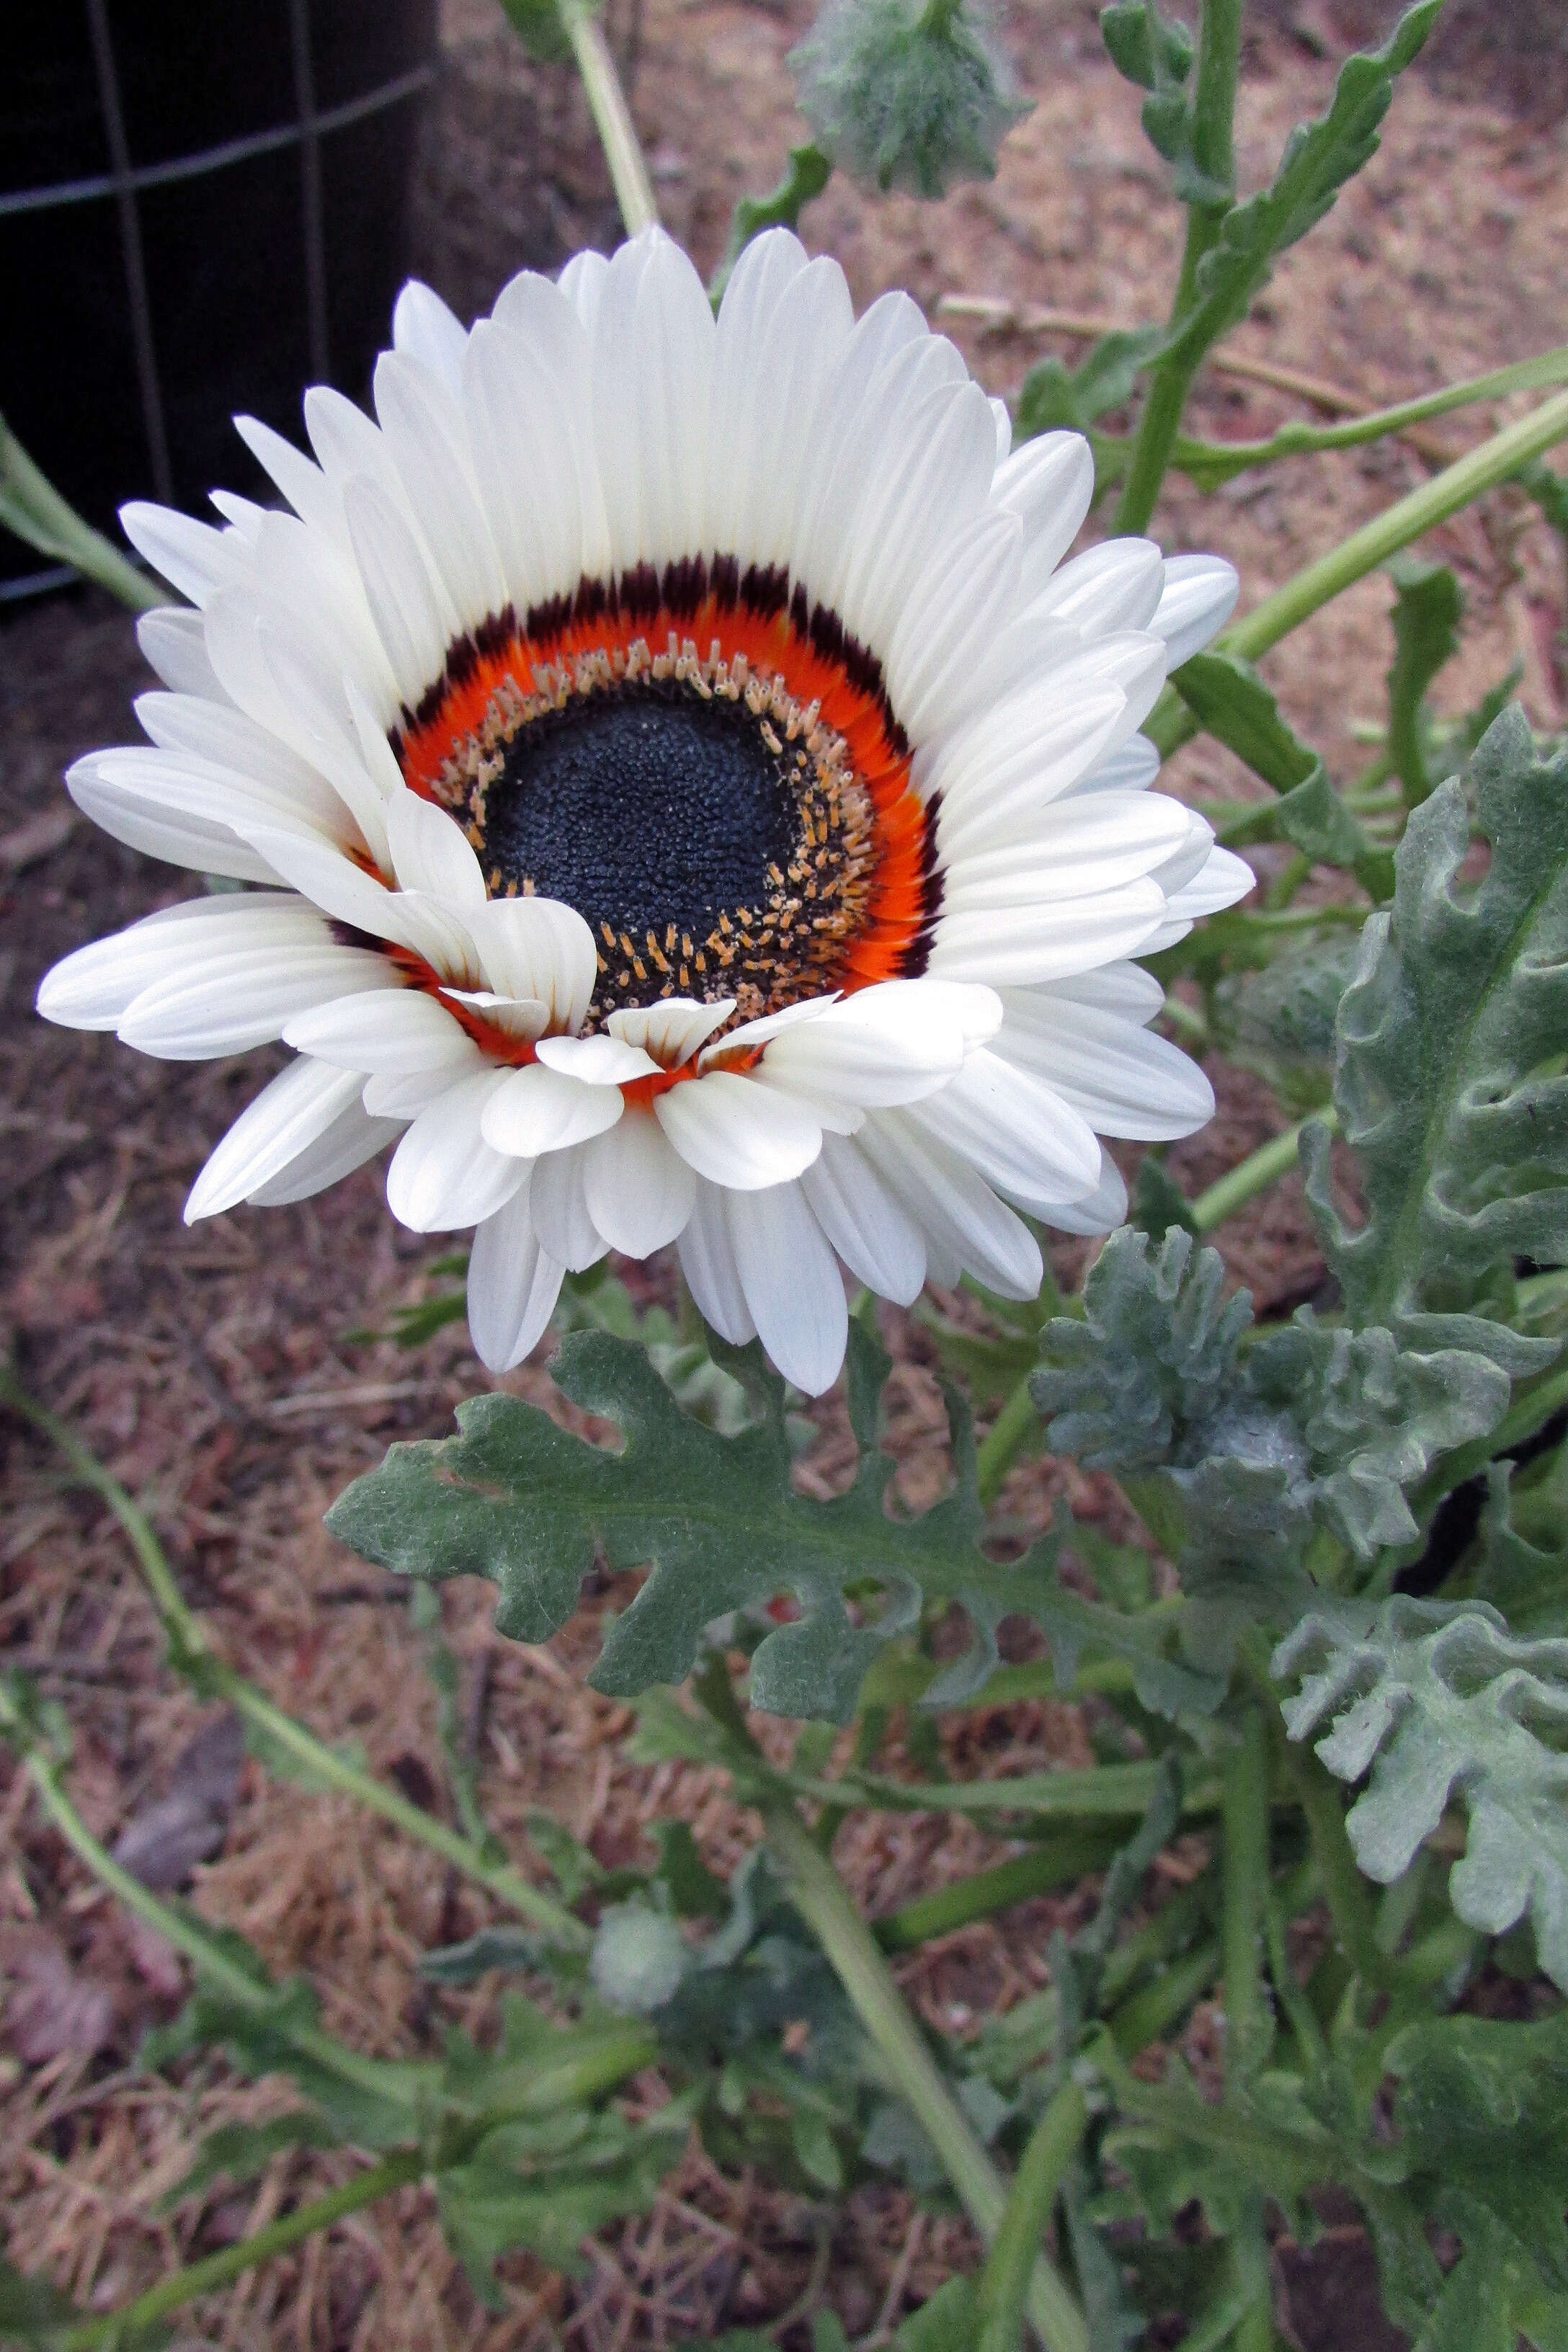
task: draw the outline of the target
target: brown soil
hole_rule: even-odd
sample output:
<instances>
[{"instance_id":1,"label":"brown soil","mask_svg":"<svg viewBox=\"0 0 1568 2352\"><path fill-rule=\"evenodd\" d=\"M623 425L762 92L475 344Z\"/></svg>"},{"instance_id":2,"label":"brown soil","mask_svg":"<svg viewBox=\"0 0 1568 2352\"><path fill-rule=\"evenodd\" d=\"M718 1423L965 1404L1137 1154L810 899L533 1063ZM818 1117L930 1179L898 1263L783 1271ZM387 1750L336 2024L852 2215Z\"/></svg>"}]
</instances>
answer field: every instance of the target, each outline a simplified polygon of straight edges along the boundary
<instances>
[{"instance_id":1,"label":"brown soil","mask_svg":"<svg viewBox=\"0 0 1568 2352\"><path fill-rule=\"evenodd\" d=\"M77 752L134 732L128 702L144 680L124 616L85 593L0 625L0 863L5 874L4 1320L24 1379L147 1501L191 1598L233 1659L327 1738L350 1738L420 1802L447 1806L433 1701L402 1599L329 1541L325 1505L395 1436L440 1432L455 1402L485 1384L458 1326L416 1356L349 1337L424 1295L434 1248L389 1222L374 1171L301 1207L182 1227L183 1195L212 1141L259 1082L260 1063L184 1067L41 1026L28 1011L38 972L69 947L184 894L184 881L69 822L58 773ZM265 2111L274 2095L206 2064L175 2086L133 2071L141 2030L179 2005L180 1971L93 1890L0 1762L0 1967L10 1990L0 2066L0 2188L13 2256L102 2308L343 2176L334 2158L279 2159L257 2189L158 2209L210 2124ZM1459 8L1446 58L1397 100L1382 155L1279 277L1235 346L1375 404L1568 340L1563 134L1542 111L1561 55L1557 11ZM500 2316L481 2313L445 2250L427 2196L410 2190L206 2306L203 2341L295 2352L499 2352L656 2346L783 2313L811 2275L814 2216L754 2181L723 2182L695 2153L647 2221L606 2234L577 2283L511 2263ZM1127 90L1104 64L1090 7L1067 0L1018 0L1006 28L1037 110L1009 144L998 180L929 209L833 187L807 219L809 241L840 255L860 301L900 283L929 305L959 291L1132 320L1164 299L1180 233ZM319 1987L328 2022L367 2050L416 2052L453 2016L482 2033L493 1996L430 1999L416 1983L416 1953L477 1927L486 1907L430 1859L348 1809L247 1768L194 1899ZM120 1536L30 1436L7 1428L11 1507L0 1544L0 1643L47 1673L77 1735L71 1784L91 1827L110 1838L172 1788L206 1711L163 1671L156 1629ZM419 265L467 315L521 263L546 266L614 222L579 99L563 74L530 68L483 0L449 0L445 73L427 129L417 228ZM546 1806L612 1864L648 1853L646 1823L671 1811L690 1820L715 1867L733 1864L749 1825L703 1773L625 1762L626 1713L584 1690L598 1603L542 1652L500 1643L483 1589L445 1594L446 1634L464 1661L486 1804L508 1845L526 1857L528 1811ZM781 62L807 19L800 1L647 0L636 104L668 221L709 266L739 193L770 185L797 125ZM1517 659L1537 723L1563 724L1561 558L1520 497L1507 493L1435 537L1471 600L1464 653L1441 687L1446 707L1463 707ZM1421 478L1425 459L1400 444L1365 456L1298 462L1205 504L1178 485L1161 517L1168 546L1216 545L1240 564L1250 601ZM1387 585L1376 578L1334 605L1270 665L1291 714L1347 775L1390 655ZM849 2329L872 2340L970 2253L958 2223L915 2217L904 2198L862 2192L837 2220L828 2294ZM1353 0L1288 0L1264 18L1249 49L1239 143L1243 179L1257 183L1293 122L1324 102L1345 37L1391 13ZM1036 1903L921 1954L904 1978L931 2024L951 2032L1038 1984L1060 1903ZM999 1852L967 1826L868 1817L845 1830L837 1855L872 1912ZM1317 1265L1297 1185L1284 1184L1223 1235L1233 1267L1268 1300L1299 1292ZM951 1760L966 1773L1088 1756L1074 1711L1037 1706L964 1717ZM895 1315L894 1435L911 1501L929 1499L943 1475L941 1406L920 1332ZM1221 1117L1174 1158L1188 1189L1213 1180L1279 1123L1257 1087L1220 1072ZM1211 374L1199 391L1198 430L1250 437L1300 407L1260 385ZM1102 1482L1036 1463L1015 1474L1008 1506L1037 1525L1064 1483L1080 1510L1110 1507ZM1358 2252L1336 2271L1334 2352L1384 2345ZM984 381L1009 394L1049 339L957 329ZM1319 2264L1281 2251L1281 2323L1322 2346ZM1197 747L1177 771L1185 789L1232 790L1222 756ZM849 1448L838 1407L826 1405L817 1475L830 1478ZM547 1374L531 1367L506 1385L549 1402ZM1469 416L1437 428L1456 451L1480 429Z\"/></svg>"}]
</instances>

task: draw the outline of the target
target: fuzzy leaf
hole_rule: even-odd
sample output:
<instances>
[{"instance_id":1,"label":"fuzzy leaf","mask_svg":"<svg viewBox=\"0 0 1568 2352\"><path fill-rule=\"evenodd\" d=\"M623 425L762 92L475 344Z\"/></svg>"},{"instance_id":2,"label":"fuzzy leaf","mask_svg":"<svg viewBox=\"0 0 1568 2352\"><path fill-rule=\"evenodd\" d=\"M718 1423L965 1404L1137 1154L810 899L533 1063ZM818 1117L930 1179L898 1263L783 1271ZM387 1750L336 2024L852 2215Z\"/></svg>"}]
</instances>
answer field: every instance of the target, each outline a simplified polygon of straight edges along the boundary
<instances>
[{"instance_id":1,"label":"fuzzy leaf","mask_svg":"<svg viewBox=\"0 0 1568 2352\"><path fill-rule=\"evenodd\" d=\"M1521 1489L1505 1463L1494 1462L1488 1471L1488 1492L1480 1520L1481 1558L1472 1580L1475 1596L1499 1609L1517 1635L1568 1637L1568 1448L1560 1448L1550 1476L1539 1485Z\"/></svg>"},{"instance_id":2,"label":"fuzzy leaf","mask_svg":"<svg viewBox=\"0 0 1568 2352\"><path fill-rule=\"evenodd\" d=\"M584 2269L583 2241L615 2219L647 2211L682 2153L692 2118L692 2098L689 2094L655 2111L644 2124L632 2125L613 2109L595 2114L579 2109L497 2126L462 2163L442 2171L436 2182L443 2228L481 2295L487 2292L494 2263L506 2252L526 2248L555 2269L575 2273Z\"/></svg>"},{"instance_id":3,"label":"fuzzy leaf","mask_svg":"<svg viewBox=\"0 0 1568 2352\"><path fill-rule=\"evenodd\" d=\"M338 2136L318 2113L300 2108L258 2125L237 2124L217 2127L205 2139L191 2168L176 2186L161 2200L161 2210L169 2211L222 2178L239 2187L258 2178L278 2154L300 2148L318 2149L338 2146Z\"/></svg>"},{"instance_id":4,"label":"fuzzy leaf","mask_svg":"<svg viewBox=\"0 0 1568 2352\"><path fill-rule=\"evenodd\" d=\"M1538 761L1528 723L1516 709L1498 719L1476 753L1472 772L1480 829L1492 848L1485 880L1467 889L1456 878L1471 844L1464 789L1446 782L1413 815L1397 856L1398 885L1393 909L1368 921L1356 974L1341 1004L1336 1094L1342 1130L1360 1159L1368 1212L1364 1227L1348 1231L1328 1198L1327 1135L1310 1129L1304 1144L1313 1204L1352 1320L1389 1325L1406 1343L1426 1348L1457 1344L1486 1352L1512 1375L1539 1368L1557 1355L1557 1342L1521 1338L1493 1317L1498 1266L1521 1255L1548 1266L1568 1261L1568 1076L1552 1074L1568 1028L1568 753Z\"/></svg>"},{"instance_id":5,"label":"fuzzy leaf","mask_svg":"<svg viewBox=\"0 0 1568 2352\"><path fill-rule=\"evenodd\" d=\"M1499 1613L1481 1603L1430 1602L1396 1596L1373 1611L1350 1604L1310 1614L1277 1649L1272 1667L1277 1678L1306 1676L1284 1714L1292 1739L1330 1725L1316 1751L1337 1777L1353 1781L1371 1769L1370 1784L1348 1814L1347 1827L1360 1868L1384 1885L1401 1877L1456 1794L1470 1814L1467 1852L1449 1875L1449 1897L1460 1920L1484 1933L1500 1936L1529 1912L1542 1965L1559 1985L1568 1988L1568 1640L1516 1641Z\"/></svg>"},{"instance_id":6,"label":"fuzzy leaf","mask_svg":"<svg viewBox=\"0 0 1568 2352\"><path fill-rule=\"evenodd\" d=\"M1161 355L1166 341L1166 329L1152 326L1141 329L1115 331L1094 342L1085 359L1070 370L1054 357L1038 363L1025 378L1016 412L1016 436L1019 442L1049 430L1066 428L1088 433L1102 415L1123 406L1130 398L1142 372Z\"/></svg>"},{"instance_id":7,"label":"fuzzy leaf","mask_svg":"<svg viewBox=\"0 0 1568 2352\"><path fill-rule=\"evenodd\" d=\"M333 1507L327 1523L338 1537L394 1572L437 1579L479 1573L500 1586L497 1625L513 1638L541 1643L573 1612L582 1578L602 1555L614 1570L647 1566L653 1570L628 1611L610 1628L593 1683L622 1697L687 1675L705 1627L725 1614L791 1592L804 1606L800 1621L769 1630L752 1661L752 1702L769 1712L843 1720L851 1710L868 1666L885 1640L913 1624L923 1596L959 1603L976 1630L971 1655L947 1669L931 1701L951 1705L994 1668L996 1628L1006 1614L1027 1614L1044 1628L1068 1676L1082 1646L1106 1643L1133 1661L1144 1703L1165 1712L1213 1704L1213 1688L1162 1654L1157 1637L1059 1587L1053 1540L1010 1567L990 1562L977 1547L984 1522L975 1486L973 1434L965 1412L952 1401L956 1492L916 1521L889 1520L883 1498L894 1465L868 1441L889 1363L858 1323L851 1326L850 1387L862 1447L858 1478L847 1493L824 1504L795 1493L781 1385L742 1356L766 1409L764 1420L728 1438L685 1416L638 1347L595 1332L563 1341L553 1374L569 1399L622 1429L625 1450L612 1454L564 1433L541 1410L496 1392L460 1405L456 1439L393 1446L381 1468L354 1483ZM871 1586L884 1596L875 1622L853 1623L845 1595L863 1605Z\"/></svg>"},{"instance_id":8,"label":"fuzzy leaf","mask_svg":"<svg viewBox=\"0 0 1568 2352\"><path fill-rule=\"evenodd\" d=\"M1342 186L1363 169L1378 149L1378 128L1392 99L1394 81L1419 52L1443 5L1443 0L1422 0L1407 9L1382 49L1348 58L1341 70L1327 114L1292 132L1272 185L1226 214L1219 240L1203 257L1197 269L1197 300L1171 343L1173 352L1197 358L1242 319L1267 280L1273 258L1305 236L1331 207Z\"/></svg>"},{"instance_id":9,"label":"fuzzy leaf","mask_svg":"<svg viewBox=\"0 0 1568 2352\"><path fill-rule=\"evenodd\" d=\"M1032 1377L1031 1392L1041 1415L1050 1417L1048 1437L1053 1449L1096 1467L1137 1468L1166 1458L1185 1430L1211 1414L1235 1382L1240 1335L1251 1319L1250 1295L1223 1299L1224 1264L1215 1250L1194 1251L1191 1234L1173 1228L1152 1255L1146 1234L1127 1226L1110 1235L1084 1284L1082 1321L1061 1318L1047 1326L1041 1345L1051 1360Z\"/></svg>"},{"instance_id":10,"label":"fuzzy leaf","mask_svg":"<svg viewBox=\"0 0 1568 2352\"><path fill-rule=\"evenodd\" d=\"M1536 2023L1502 2022L1467 2016L1427 2020L1405 2028L1388 2047L1386 2067L1401 2082L1394 2116L1412 2165L1490 2214L1530 2249L1552 2287L1568 2288L1568 2236L1563 2219L1568 2203L1568 2014L1561 2011Z\"/></svg>"},{"instance_id":11,"label":"fuzzy leaf","mask_svg":"<svg viewBox=\"0 0 1568 2352\"><path fill-rule=\"evenodd\" d=\"M1358 941L1351 937L1332 937L1288 950L1261 971L1234 973L1220 981L1213 994L1211 1015L1215 1043L1226 1058L1263 1078L1291 1111L1299 1115L1325 1106L1331 1097L1335 1051L1335 1024L1339 1005L1357 967Z\"/></svg>"}]
</instances>

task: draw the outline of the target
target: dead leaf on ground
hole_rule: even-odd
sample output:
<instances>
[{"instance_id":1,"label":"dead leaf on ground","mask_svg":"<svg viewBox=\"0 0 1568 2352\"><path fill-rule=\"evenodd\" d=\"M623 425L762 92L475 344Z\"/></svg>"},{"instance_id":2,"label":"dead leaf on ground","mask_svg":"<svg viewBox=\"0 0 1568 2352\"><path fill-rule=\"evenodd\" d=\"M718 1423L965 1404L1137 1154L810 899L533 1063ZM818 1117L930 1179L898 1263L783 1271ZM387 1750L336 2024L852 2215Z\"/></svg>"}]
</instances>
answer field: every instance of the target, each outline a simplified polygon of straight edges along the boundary
<instances>
[{"instance_id":1,"label":"dead leaf on ground","mask_svg":"<svg viewBox=\"0 0 1568 2352\"><path fill-rule=\"evenodd\" d=\"M169 1796L144 1805L133 1815L115 1843L113 1858L144 1885L160 1892L184 1886L198 1865L220 1852L238 1791L245 1757L243 1726L237 1711L229 1708L205 1727L180 1756L174 1769L174 1790Z\"/></svg>"},{"instance_id":2,"label":"dead leaf on ground","mask_svg":"<svg viewBox=\"0 0 1568 2352\"><path fill-rule=\"evenodd\" d=\"M13 1989L5 2001L3 2032L6 2044L26 2065L39 2065L62 2055L90 2057L111 2041L116 2006L111 1991L105 1986L78 1973L59 1939L47 1927L29 1926L0 1930L0 1972L12 1980Z\"/></svg>"}]
</instances>

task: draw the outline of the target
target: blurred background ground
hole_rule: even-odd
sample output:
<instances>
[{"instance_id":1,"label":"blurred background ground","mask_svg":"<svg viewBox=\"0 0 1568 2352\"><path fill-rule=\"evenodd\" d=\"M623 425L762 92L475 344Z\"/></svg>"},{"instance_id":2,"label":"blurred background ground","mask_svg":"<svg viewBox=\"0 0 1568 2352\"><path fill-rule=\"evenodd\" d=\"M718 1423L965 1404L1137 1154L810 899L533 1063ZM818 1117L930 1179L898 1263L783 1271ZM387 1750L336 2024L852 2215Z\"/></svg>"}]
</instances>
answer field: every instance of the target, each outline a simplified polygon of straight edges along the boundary
<instances>
[{"instance_id":1,"label":"blurred background ground","mask_svg":"<svg viewBox=\"0 0 1568 2352\"><path fill-rule=\"evenodd\" d=\"M76 944L186 894L186 882L75 823L58 778L72 756L134 732L129 699L146 682L123 614L85 592L0 618L1 1333L26 1381L149 1504L183 1580L230 1656L326 1738L351 1738L418 1803L448 1805L432 1696L402 1596L332 1544L320 1524L331 1497L398 1436L436 1433L485 1379L457 1325L416 1356L349 1336L426 1295L434 1244L391 1223L374 1169L304 1205L183 1228L182 1199L212 1141L258 1087L267 1062L171 1066L37 1024L29 1011L40 971ZM1558 0L1457 0L1435 57L1397 98L1382 154L1279 275L1234 348L1375 404L1567 341L1568 41ZM258 2189L157 2211L204 2128L268 2105L214 2062L174 2087L132 2070L140 2032L179 2005L181 1973L83 1880L0 1759L0 2192L15 2259L105 2306L342 2176L332 2158L280 2158ZM589 2352L660 2345L784 2312L811 2274L815 2215L754 2180L723 2182L695 2154L649 2220L607 2234L578 2282L510 2264L502 2315L482 2313L447 2254L427 2197L409 2190L193 2315L187 2340L276 2352L532 2352L557 2340ZM860 303L900 283L931 307L954 292L1134 321L1165 301L1181 231L1129 92L1103 61L1092 8L1073 0L1016 0L1003 26L1037 111L1008 143L998 179L933 207L866 200L837 182L806 218L807 241L841 257ZM416 2052L453 2015L483 2032L494 1993L432 2000L415 1979L416 1953L480 1925L485 1906L434 1862L343 1805L278 1782L206 1749L219 1846L196 1873L195 1900L319 1985L329 2023L368 2050ZM156 1631L119 1535L28 1434L5 1424L8 1509L0 1538L0 1643L64 1702L78 1738L71 1781L91 1827L111 1840L195 1769L186 1750L213 1716L163 1671ZM564 73L530 67L487 0L447 0L442 72L426 121L416 215L416 265L467 318L520 266L552 267L581 241L612 242L615 218L580 96ZM703 1773L625 1762L626 1712L584 1690L605 1593L543 1652L500 1643L488 1589L444 1594L490 1817L524 1857L528 1811L544 1806L612 1864L649 1854L647 1822L679 1812L721 1869L742 1852L749 1825ZM706 268L719 255L735 197L771 185L799 125L782 61L810 14L799 0L653 0L616 35L635 55L635 105L666 219ZM1465 645L1440 693L1457 709L1518 662L1536 723L1564 723L1562 556L1522 499L1506 491L1434 537L1469 597ZM1238 562L1249 603L1423 477L1424 458L1402 445L1285 467L1204 502L1178 485L1159 519L1167 547L1215 546ZM1384 0L1268 0L1249 38L1238 143L1244 185L1264 177L1291 123L1322 105L1345 47L1393 21ZM1291 717L1348 775L1392 650L1386 582L1372 579L1297 635L1268 666ZM965 2255L961 2227L868 2189L837 2220L827 2292L851 2333L874 2339ZM925 2015L950 2032L1034 1989L1062 1902L1037 1902L922 1952L904 1973ZM1281 2250L1281 2324L1307 2352L1384 2352L1362 2239L1340 2231L1314 2256ZM837 1856L875 1913L998 1852L970 1827L920 1818L852 1822ZM1084 1726L1070 1708L974 1711L949 1737L952 1769L969 1775L1088 1759ZM1224 1234L1226 1255L1265 1306L1299 1296L1317 1266L1298 1186L1284 1183ZM893 1440L911 1504L930 1500L945 1472L941 1404L920 1329L891 1314ZM1192 1190L1250 1150L1277 1122L1257 1087L1216 1069L1222 1116L1173 1159ZM1302 405L1260 383L1208 373L1197 395L1199 430L1258 436ZM1080 1513L1108 1507L1094 1479L1038 1461L1016 1471L1006 1501L1023 1526L1040 1525L1065 1478ZM1056 337L956 329L986 384L1008 395ZM832 1479L850 1443L831 1399L809 1474ZM1176 772L1184 790L1229 790L1221 755L1196 746ZM1457 452L1483 422L1447 418L1434 437ZM530 1367L506 1385L551 1402L547 1374Z\"/></svg>"}]
</instances>

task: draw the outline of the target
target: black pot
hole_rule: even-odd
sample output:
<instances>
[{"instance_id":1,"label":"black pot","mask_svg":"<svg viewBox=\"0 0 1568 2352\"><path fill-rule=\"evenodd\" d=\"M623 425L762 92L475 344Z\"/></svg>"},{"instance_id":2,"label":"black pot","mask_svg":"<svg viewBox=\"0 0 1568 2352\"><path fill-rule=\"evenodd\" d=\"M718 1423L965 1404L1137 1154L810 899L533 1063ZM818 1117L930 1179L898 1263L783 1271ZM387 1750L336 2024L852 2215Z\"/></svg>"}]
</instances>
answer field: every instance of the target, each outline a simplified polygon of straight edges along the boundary
<instances>
[{"instance_id":1,"label":"black pot","mask_svg":"<svg viewBox=\"0 0 1568 2352\"><path fill-rule=\"evenodd\" d=\"M6 14L6 64L0 97L0 413L56 485L93 522L117 538L115 509L138 495L197 508L214 484L254 488L254 470L228 420L246 410L299 438L300 392L317 380L362 394L406 266L408 210L421 99L434 74L437 0L26 0ZM39 572L38 555L0 530L0 578L15 583Z\"/></svg>"}]
</instances>

